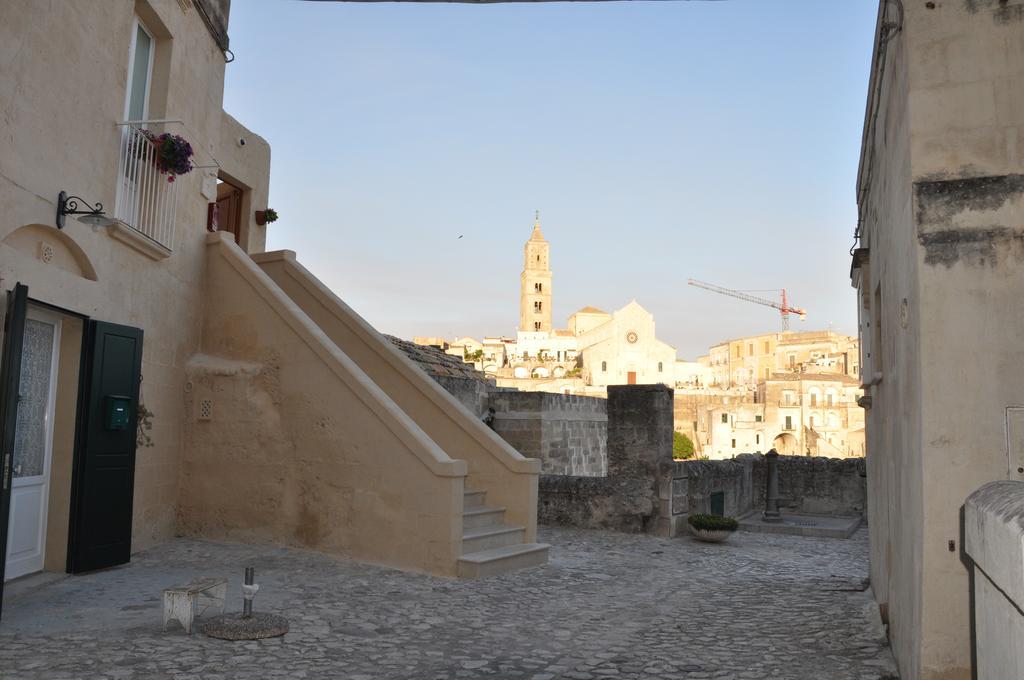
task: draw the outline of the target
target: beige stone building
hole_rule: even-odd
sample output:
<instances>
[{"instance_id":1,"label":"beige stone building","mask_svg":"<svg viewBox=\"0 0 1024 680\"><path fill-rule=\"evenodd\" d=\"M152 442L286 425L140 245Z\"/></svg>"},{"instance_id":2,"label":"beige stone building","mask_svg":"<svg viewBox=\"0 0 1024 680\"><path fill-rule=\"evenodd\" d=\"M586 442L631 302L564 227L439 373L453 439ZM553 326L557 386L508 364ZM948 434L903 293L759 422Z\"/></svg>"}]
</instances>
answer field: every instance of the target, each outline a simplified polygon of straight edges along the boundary
<instances>
[{"instance_id":1,"label":"beige stone building","mask_svg":"<svg viewBox=\"0 0 1024 680\"><path fill-rule=\"evenodd\" d=\"M836 372L852 376L858 375L859 348L858 339L829 330L819 331L789 331L744 337L723 342L710 348L707 356L700 359L711 371L715 385L721 387L746 386L750 387L780 371L824 371L830 373Z\"/></svg>"},{"instance_id":2,"label":"beige stone building","mask_svg":"<svg viewBox=\"0 0 1024 680\"><path fill-rule=\"evenodd\" d=\"M961 521L966 498L985 483L1001 479L1005 490L1022 487L1004 480L1024 480L1024 257L1024 157L1020 149L1024 121L1024 13L1020 2L990 1L970 2L880 2L857 188L860 221L851 274L857 293L866 406L872 589L889 623L890 637L903 679L950 680L1020 676L1021 623L1019 586L1021 582L1020 538L989 536L986 549L999 556L973 579L1005 577L1003 593L987 596L1006 603L1006 612L993 626L977 599L976 621L987 621L985 630L972 627L971 571L961 543L965 532L978 529ZM986 634L1015 636L1017 665L971 645Z\"/></svg>"},{"instance_id":3,"label":"beige stone building","mask_svg":"<svg viewBox=\"0 0 1024 680\"><path fill-rule=\"evenodd\" d=\"M538 462L521 456L476 419L285 252L264 253L265 231L257 212L267 208L270 155L269 144L222 110L229 0L147 0L87 3L59 1L0 3L0 92L4 114L0 119L0 287L5 293L0 415L3 454L0 511L5 580L38 571L79 572L127 562L133 552L177 535L298 545L376 563L440 574L475 575L545 560L546 547L535 544ZM486 551L498 547L463 528L464 509L486 504L505 507L500 523L510 526L506 560ZM186 139L195 153L170 175L156 157L163 132Z\"/></svg>"},{"instance_id":4,"label":"beige stone building","mask_svg":"<svg viewBox=\"0 0 1024 680\"><path fill-rule=\"evenodd\" d=\"M859 380L840 374L776 373L759 383L754 391L678 388L675 393L675 429L691 438L698 454L713 459L729 458L740 453L763 453L773 448L784 455L802 455L838 458L865 456L863 411L857 401L861 393Z\"/></svg>"},{"instance_id":5,"label":"beige stone building","mask_svg":"<svg viewBox=\"0 0 1024 680\"><path fill-rule=\"evenodd\" d=\"M694 366L677 366L678 377L675 395L675 429L691 438L698 454L717 459L732 457L739 453L768 451L773 448L784 454L841 458L865 456L863 412L857 400L862 395L859 378L849 374L858 367L858 339L828 331L765 333L715 344Z\"/></svg>"}]
</instances>

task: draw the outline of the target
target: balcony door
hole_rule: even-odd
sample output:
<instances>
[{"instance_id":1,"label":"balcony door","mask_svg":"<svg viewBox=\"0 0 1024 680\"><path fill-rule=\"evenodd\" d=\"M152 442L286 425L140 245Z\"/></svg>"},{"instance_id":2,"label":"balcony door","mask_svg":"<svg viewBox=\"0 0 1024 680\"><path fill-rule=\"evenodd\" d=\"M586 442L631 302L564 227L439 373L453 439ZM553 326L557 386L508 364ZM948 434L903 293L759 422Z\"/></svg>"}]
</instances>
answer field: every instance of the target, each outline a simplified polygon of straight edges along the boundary
<instances>
[{"instance_id":1,"label":"balcony door","mask_svg":"<svg viewBox=\"0 0 1024 680\"><path fill-rule=\"evenodd\" d=\"M121 128L120 166L119 183L117 188L116 217L134 228L139 228L140 214L145 192L140 189L140 177L142 165L152 163L152 152L148 147L148 141L140 131L148 127L145 123L149 114L150 91L153 71L155 41L152 34L136 16L133 25L128 64L128 78L124 111L124 120L129 123Z\"/></svg>"}]
</instances>

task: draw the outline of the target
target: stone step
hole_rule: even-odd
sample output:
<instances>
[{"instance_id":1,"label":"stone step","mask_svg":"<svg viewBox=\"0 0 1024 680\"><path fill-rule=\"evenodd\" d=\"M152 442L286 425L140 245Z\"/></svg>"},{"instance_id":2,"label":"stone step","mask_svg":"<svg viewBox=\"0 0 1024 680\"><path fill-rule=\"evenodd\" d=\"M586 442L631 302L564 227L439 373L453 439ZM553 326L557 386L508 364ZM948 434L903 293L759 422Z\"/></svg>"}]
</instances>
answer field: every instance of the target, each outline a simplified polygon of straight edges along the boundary
<instances>
[{"instance_id":1,"label":"stone step","mask_svg":"<svg viewBox=\"0 0 1024 680\"><path fill-rule=\"evenodd\" d=\"M457 566L458 576L462 578L480 578L547 564L549 545L535 543L521 544L512 545L466 554L459 558Z\"/></svg>"},{"instance_id":2,"label":"stone step","mask_svg":"<svg viewBox=\"0 0 1024 680\"><path fill-rule=\"evenodd\" d=\"M499 525L503 524L505 512L505 508L475 507L464 509L463 516L463 528L468 529Z\"/></svg>"},{"instance_id":3,"label":"stone step","mask_svg":"<svg viewBox=\"0 0 1024 680\"><path fill-rule=\"evenodd\" d=\"M479 507L484 506L486 495L486 491L478 491L464 490L464 508Z\"/></svg>"},{"instance_id":4,"label":"stone step","mask_svg":"<svg viewBox=\"0 0 1024 680\"><path fill-rule=\"evenodd\" d=\"M525 539L525 528L520 526L513 526L500 525L478 528L464 529L462 545L463 555L516 544L522 544Z\"/></svg>"}]
</instances>

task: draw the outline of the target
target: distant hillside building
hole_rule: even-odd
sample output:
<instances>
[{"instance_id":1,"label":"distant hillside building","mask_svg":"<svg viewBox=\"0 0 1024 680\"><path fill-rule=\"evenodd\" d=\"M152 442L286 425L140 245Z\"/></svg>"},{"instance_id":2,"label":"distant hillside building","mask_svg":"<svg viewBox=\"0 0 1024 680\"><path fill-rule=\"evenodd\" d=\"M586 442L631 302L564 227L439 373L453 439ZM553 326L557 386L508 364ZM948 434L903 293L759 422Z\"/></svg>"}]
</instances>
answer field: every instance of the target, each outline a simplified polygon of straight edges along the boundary
<instances>
[{"instance_id":1,"label":"distant hillside building","mask_svg":"<svg viewBox=\"0 0 1024 680\"><path fill-rule=\"evenodd\" d=\"M840 458L865 456L864 413L856 400L863 394L856 373L858 369L858 339L829 331L768 333L718 343L699 362L704 371L680 361L675 399L675 429L691 438L698 453L713 458L728 458L744 452L766 452L773 448L784 454L823 456Z\"/></svg>"},{"instance_id":2,"label":"distant hillside building","mask_svg":"<svg viewBox=\"0 0 1024 680\"><path fill-rule=\"evenodd\" d=\"M820 371L855 376L859 376L859 344L857 338L829 330L819 331L770 333L725 341L710 348L708 355L698 360L709 367L713 380L711 384L725 388L737 386L754 386L779 371Z\"/></svg>"}]
</instances>

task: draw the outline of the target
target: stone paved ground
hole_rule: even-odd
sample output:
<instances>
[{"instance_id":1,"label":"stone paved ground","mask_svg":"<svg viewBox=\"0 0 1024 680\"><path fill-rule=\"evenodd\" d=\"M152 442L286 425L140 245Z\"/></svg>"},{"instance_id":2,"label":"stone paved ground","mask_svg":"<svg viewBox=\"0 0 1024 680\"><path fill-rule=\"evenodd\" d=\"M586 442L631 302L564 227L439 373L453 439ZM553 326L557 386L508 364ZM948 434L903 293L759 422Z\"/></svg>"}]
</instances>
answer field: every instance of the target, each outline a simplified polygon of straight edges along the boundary
<instances>
[{"instance_id":1,"label":"stone paved ground","mask_svg":"<svg viewBox=\"0 0 1024 680\"><path fill-rule=\"evenodd\" d=\"M197 680L248 678L531 678L535 680L618 678L861 680L889 678L893 663L867 593L860 590L866 571L866 531L848 540L738 533L723 545L600 532L547 528L540 538L554 545L548 566L480 581L463 581L402 573L297 550L178 539L137 555L129 566L95 574L66 578L26 592L6 601L0 629L0 677L6 679L115 678ZM255 608L284 613L291 621L291 632L281 639L232 643L160 629L160 588L204 575L229 575L229 611L241 609L240 579L244 565L255 564L261 589Z\"/></svg>"}]
</instances>

